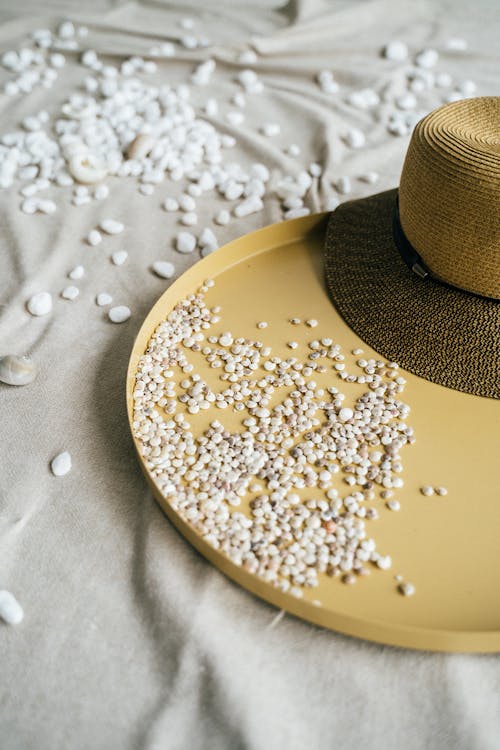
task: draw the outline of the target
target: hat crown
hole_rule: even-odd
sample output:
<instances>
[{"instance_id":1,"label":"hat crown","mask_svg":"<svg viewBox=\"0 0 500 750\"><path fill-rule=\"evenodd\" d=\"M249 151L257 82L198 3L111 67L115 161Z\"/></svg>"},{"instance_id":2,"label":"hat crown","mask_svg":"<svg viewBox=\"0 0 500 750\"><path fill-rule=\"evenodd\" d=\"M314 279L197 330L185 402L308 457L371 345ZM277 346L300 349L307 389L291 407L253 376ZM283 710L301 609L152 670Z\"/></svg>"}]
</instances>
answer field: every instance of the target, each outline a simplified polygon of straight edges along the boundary
<instances>
[{"instance_id":1,"label":"hat crown","mask_svg":"<svg viewBox=\"0 0 500 750\"><path fill-rule=\"evenodd\" d=\"M415 127L404 163L399 190L399 208L401 225L406 236L433 276L460 289L500 300L500 97L482 97L457 101L435 110L421 120Z\"/></svg>"}]
</instances>

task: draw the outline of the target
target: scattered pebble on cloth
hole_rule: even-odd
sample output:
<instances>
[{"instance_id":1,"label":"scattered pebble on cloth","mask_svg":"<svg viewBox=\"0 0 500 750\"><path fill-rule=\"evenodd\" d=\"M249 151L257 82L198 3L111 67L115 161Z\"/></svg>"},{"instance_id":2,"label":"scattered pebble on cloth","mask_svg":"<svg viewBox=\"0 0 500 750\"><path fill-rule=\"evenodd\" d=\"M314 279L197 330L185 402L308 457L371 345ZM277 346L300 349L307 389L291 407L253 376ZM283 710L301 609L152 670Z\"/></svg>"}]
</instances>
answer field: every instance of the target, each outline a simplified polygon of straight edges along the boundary
<instances>
[{"instance_id":1,"label":"scattered pebble on cloth","mask_svg":"<svg viewBox=\"0 0 500 750\"><path fill-rule=\"evenodd\" d=\"M24 613L22 607L12 593L6 590L0 590L0 617L7 625L17 625L21 623L24 617Z\"/></svg>"},{"instance_id":2,"label":"scattered pebble on cloth","mask_svg":"<svg viewBox=\"0 0 500 750\"><path fill-rule=\"evenodd\" d=\"M108 313L108 316L111 322L116 323L121 323L125 322L129 319L131 315L131 311L128 307L124 305L119 305L121 306L116 306L110 309Z\"/></svg>"},{"instance_id":3,"label":"scattered pebble on cloth","mask_svg":"<svg viewBox=\"0 0 500 750\"><path fill-rule=\"evenodd\" d=\"M61 293L61 298L71 301L75 300L79 295L79 289L75 286L71 285L64 288Z\"/></svg>"},{"instance_id":4,"label":"scattered pebble on cloth","mask_svg":"<svg viewBox=\"0 0 500 750\"><path fill-rule=\"evenodd\" d=\"M85 270L83 266L81 265L77 265L68 273L68 277L72 280L78 280L83 278L85 274Z\"/></svg>"},{"instance_id":5,"label":"scattered pebble on cloth","mask_svg":"<svg viewBox=\"0 0 500 750\"><path fill-rule=\"evenodd\" d=\"M111 304L113 300L112 296L106 293L102 292L97 294L96 299L96 304L99 306L106 306Z\"/></svg>"},{"instance_id":6,"label":"scattered pebble on cloth","mask_svg":"<svg viewBox=\"0 0 500 750\"><path fill-rule=\"evenodd\" d=\"M165 279L169 279L173 277L175 273L175 267L173 263L166 261L162 261L158 260L160 261L155 261L152 265L152 269L155 274L160 277Z\"/></svg>"},{"instance_id":7,"label":"scattered pebble on cloth","mask_svg":"<svg viewBox=\"0 0 500 750\"><path fill-rule=\"evenodd\" d=\"M50 465L52 473L56 476L59 477L63 476L70 472L72 465L72 461L70 453L66 451L64 451L53 458Z\"/></svg>"},{"instance_id":8,"label":"scattered pebble on cloth","mask_svg":"<svg viewBox=\"0 0 500 750\"><path fill-rule=\"evenodd\" d=\"M53 303L51 294L47 292L39 292L30 298L27 303L27 310L34 316L44 316L50 313L52 310Z\"/></svg>"},{"instance_id":9,"label":"scattered pebble on cloth","mask_svg":"<svg viewBox=\"0 0 500 750\"><path fill-rule=\"evenodd\" d=\"M127 252L122 250L123 251L118 251L114 252L111 256L111 260L114 265L119 266L123 265L126 261L128 257L128 253Z\"/></svg>"}]
</instances>

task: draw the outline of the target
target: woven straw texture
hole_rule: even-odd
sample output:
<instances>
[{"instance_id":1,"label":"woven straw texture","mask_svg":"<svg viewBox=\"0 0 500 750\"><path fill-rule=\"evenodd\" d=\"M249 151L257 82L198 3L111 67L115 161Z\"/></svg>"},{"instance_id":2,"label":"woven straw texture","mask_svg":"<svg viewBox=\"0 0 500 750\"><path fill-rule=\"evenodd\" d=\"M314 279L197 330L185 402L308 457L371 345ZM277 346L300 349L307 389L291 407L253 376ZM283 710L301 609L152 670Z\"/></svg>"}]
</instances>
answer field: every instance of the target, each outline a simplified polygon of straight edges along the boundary
<instances>
[{"instance_id":1,"label":"woven straw texture","mask_svg":"<svg viewBox=\"0 0 500 750\"><path fill-rule=\"evenodd\" d=\"M458 101L444 106L430 113L417 124L408 149L401 177L399 196L401 224L406 235L433 275L457 287L496 299L500 297L500 97L484 97Z\"/></svg>"},{"instance_id":2,"label":"woven straw texture","mask_svg":"<svg viewBox=\"0 0 500 750\"><path fill-rule=\"evenodd\" d=\"M358 335L384 357L398 362L403 368L437 384L480 396L500 398L499 352L500 348L500 305L497 301L474 295L429 279L421 280L405 264L395 246L392 235L392 222L397 190L391 190L364 199L343 203L332 214L327 227L325 262L326 280L331 295L341 315Z\"/></svg>"}]
</instances>

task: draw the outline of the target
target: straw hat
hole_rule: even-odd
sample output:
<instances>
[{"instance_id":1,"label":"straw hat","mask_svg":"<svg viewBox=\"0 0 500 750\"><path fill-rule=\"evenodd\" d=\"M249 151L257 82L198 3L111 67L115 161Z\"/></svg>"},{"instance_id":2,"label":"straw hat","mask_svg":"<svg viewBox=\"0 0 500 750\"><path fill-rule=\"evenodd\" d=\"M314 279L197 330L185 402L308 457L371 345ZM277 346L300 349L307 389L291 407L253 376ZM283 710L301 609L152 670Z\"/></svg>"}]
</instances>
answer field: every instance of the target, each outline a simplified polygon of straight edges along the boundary
<instances>
[{"instance_id":1,"label":"straw hat","mask_svg":"<svg viewBox=\"0 0 500 750\"><path fill-rule=\"evenodd\" d=\"M370 197L341 204L332 214L328 224L325 253L326 279L330 293L340 313L355 332L384 357L398 362L403 368L435 383L476 395L500 398L500 97L483 97L454 102L432 112L418 123L413 133L404 164L399 187Z\"/></svg>"}]
</instances>

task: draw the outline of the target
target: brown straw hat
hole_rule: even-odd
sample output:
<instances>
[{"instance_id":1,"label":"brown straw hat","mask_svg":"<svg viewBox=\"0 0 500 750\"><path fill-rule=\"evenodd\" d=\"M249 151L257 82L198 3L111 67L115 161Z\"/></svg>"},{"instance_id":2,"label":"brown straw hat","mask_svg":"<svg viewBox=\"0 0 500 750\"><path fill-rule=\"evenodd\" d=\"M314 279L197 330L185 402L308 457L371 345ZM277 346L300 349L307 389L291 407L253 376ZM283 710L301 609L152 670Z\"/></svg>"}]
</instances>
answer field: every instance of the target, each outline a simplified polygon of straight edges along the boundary
<instances>
[{"instance_id":1,"label":"brown straw hat","mask_svg":"<svg viewBox=\"0 0 500 750\"><path fill-rule=\"evenodd\" d=\"M399 188L362 199L343 203L332 213L328 224L325 253L326 280L332 299L345 320L358 335L382 355L427 380L467 393L496 398L500 395L500 97L481 97L448 104L430 113L418 123L413 133L404 164Z\"/></svg>"}]
</instances>

